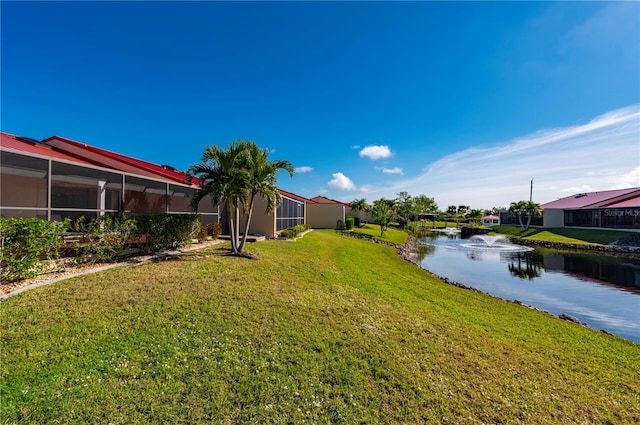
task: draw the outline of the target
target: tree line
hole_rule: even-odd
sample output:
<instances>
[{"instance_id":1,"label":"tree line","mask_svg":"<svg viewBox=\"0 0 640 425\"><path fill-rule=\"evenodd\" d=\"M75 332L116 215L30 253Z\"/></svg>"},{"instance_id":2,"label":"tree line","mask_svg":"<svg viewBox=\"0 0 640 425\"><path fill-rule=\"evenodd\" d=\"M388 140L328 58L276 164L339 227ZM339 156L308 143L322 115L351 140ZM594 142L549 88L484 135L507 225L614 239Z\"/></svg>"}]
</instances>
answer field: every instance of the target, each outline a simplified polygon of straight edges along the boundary
<instances>
[{"instance_id":1,"label":"tree line","mask_svg":"<svg viewBox=\"0 0 640 425\"><path fill-rule=\"evenodd\" d=\"M539 204L531 201L516 201L511 203L508 209L503 207L494 207L490 209L473 209L466 205L449 205L446 210L441 211L434 199L422 194L414 197L405 192L400 192L395 199L387 199L383 198L375 200L372 204L368 204L365 198L355 199L351 202L351 209L359 214L364 211L369 214L372 220L381 226L381 236L384 236L384 232L391 223L398 223L399 226L404 227L427 216L433 217L437 215L440 221L453 221L458 222L462 221L472 224L478 224L485 215L498 215L505 210L516 215L520 225L523 230L529 229L532 217L540 216L542 212Z\"/></svg>"}]
</instances>

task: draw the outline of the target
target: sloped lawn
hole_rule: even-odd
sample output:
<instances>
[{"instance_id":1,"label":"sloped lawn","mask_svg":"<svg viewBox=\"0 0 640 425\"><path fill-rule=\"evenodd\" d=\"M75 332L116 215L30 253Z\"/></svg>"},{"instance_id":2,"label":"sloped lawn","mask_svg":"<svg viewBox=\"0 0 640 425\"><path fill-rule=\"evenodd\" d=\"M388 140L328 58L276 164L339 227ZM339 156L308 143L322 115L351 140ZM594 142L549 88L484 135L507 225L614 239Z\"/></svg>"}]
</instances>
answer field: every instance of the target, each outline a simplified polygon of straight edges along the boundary
<instances>
[{"instance_id":1,"label":"sloped lawn","mask_svg":"<svg viewBox=\"0 0 640 425\"><path fill-rule=\"evenodd\" d=\"M257 261L230 257L217 247L159 263L110 270L61 282L27 292L0 304L0 352L1 356L0 419L1 423L220 423L448 423L636 423L640 421L640 345L567 323L530 309L443 284L428 273L398 258L393 248L341 236L332 231L313 231L297 242L265 241L248 246L260 257Z\"/></svg>"}]
</instances>

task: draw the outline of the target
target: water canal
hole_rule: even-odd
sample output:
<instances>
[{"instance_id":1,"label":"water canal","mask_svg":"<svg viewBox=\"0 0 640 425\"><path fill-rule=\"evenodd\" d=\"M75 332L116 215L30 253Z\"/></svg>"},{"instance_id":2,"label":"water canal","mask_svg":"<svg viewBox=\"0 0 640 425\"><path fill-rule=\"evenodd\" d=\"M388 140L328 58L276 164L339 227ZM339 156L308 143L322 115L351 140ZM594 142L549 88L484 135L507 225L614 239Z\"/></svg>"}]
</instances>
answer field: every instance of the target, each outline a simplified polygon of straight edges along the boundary
<instances>
[{"instance_id":1,"label":"water canal","mask_svg":"<svg viewBox=\"0 0 640 425\"><path fill-rule=\"evenodd\" d=\"M618 336L640 343L640 259L634 257L612 256L544 249L531 249L501 242L488 241L494 245L478 240L462 239L458 233L443 233L433 232L419 239L419 257L421 266L435 274L477 289L481 291L506 300L516 300L554 315L569 314L594 329L604 330Z\"/></svg>"}]
</instances>

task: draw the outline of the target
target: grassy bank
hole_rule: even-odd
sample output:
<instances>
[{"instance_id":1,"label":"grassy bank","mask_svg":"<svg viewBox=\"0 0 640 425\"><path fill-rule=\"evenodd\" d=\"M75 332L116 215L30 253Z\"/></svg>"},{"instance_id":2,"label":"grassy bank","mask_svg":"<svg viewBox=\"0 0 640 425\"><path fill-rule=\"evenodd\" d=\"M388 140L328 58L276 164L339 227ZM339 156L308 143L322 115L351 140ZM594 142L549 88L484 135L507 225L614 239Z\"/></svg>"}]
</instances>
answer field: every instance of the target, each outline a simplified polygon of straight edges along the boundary
<instances>
[{"instance_id":1,"label":"grassy bank","mask_svg":"<svg viewBox=\"0 0 640 425\"><path fill-rule=\"evenodd\" d=\"M385 232L385 236L383 237L380 236L381 233L380 226L376 224L366 224L361 227L352 228L352 232L370 236L377 239L400 245L407 241L408 235L406 231L390 227Z\"/></svg>"},{"instance_id":2,"label":"grassy bank","mask_svg":"<svg viewBox=\"0 0 640 425\"><path fill-rule=\"evenodd\" d=\"M534 228L530 228L524 231L520 227L503 225L499 226L495 226L491 228L493 232L526 239L575 244L597 244L606 245L632 234L632 232L625 231L607 230L572 229L570 228L548 228L542 229Z\"/></svg>"},{"instance_id":3,"label":"grassy bank","mask_svg":"<svg viewBox=\"0 0 640 425\"><path fill-rule=\"evenodd\" d=\"M415 423L431 420L437 423L637 423L640 419L640 345L561 321L536 311L441 283L428 273L399 259L394 248L340 236L333 231L314 231L295 242L268 241L249 245L259 257L258 261L224 256L219 249L210 249L175 260L111 270L68 280L24 293L0 304L2 365L0 395L1 423Z\"/></svg>"}]
</instances>

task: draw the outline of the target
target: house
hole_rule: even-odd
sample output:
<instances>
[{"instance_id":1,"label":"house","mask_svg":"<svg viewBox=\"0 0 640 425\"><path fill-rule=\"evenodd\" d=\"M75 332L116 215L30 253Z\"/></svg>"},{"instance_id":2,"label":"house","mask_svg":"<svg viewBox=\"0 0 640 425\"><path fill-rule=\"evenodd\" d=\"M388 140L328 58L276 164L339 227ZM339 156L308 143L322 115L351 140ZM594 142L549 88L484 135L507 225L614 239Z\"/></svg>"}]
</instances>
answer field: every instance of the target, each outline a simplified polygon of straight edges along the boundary
<instances>
[{"instance_id":1,"label":"house","mask_svg":"<svg viewBox=\"0 0 640 425\"><path fill-rule=\"evenodd\" d=\"M619 229L640 231L640 187L585 193L580 193L540 205L543 212L543 227L573 227Z\"/></svg>"},{"instance_id":2,"label":"house","mask_svg":"<svg viewBox=\"0 0 640 425\"><path fill-rule=\"evenodd\" d=\"M282 201L275 211L266 212L267 200L264 198L256 198L254 205L250 226L250 233L254 235L262 235L271 238L276 238L282 230L301 224L306 224L306 219L307 205L308 199L284 190L278 188ZM228 224L226 219L223 224L223 232L228 233ZM244 233L244 219L241 219L241 225L240 230Z\"/></svg>"},{"instance_id":3,"label":"house","mask_svg":"<svg viewBox=\"0 0 640 425\"><path fill-rule=\"evenodd\" d=\"M126 214L162 213L183 214L191 213L190 200L199 187L200 181L194 178L191 184L187 180L187 174L167 165L160 165L117 153L59 136L53 136L41 141L0 132L0 217L36 217L49 220L76 219L82 216L95 217L107 214ZM263 235L273 238L283 229L305 223L307 199L280 189L282 202L275 211L265 214L266 200L262 198L256 200L249 233ZM223 217L224 211L217 205L213 205L210 197L205 197L200 203L198 209L203 224L228 222Z\"/></svg>"},{"instance_id":4,"label":"house","mask_svg":"<svg viewBox=\"0 0 640 425\"><path fill-rule=\"evenodd\" d=\"M344 224L347 216L351 211L350 205L339 201L327 198L323 196L317 196L310 199L307 205L307 223L314 228L328 228L332 229L337 228Z\"/></svg>"},{"instance_id":5,"label":"house","mask_svg":"<svg viewBox=\"0 0 640 425\"><path fill-rule=\"evenodd\" d=\"M197 181L189 185L184 173L167 166L158 165L98 148L58 136L54 136L42 141L0 132L0 217L36 217L49 220L76 219L82 216L96 217L108 214L168 213L181 214L191 213L190 199L197 189ZM200 202L199 211L204 224L220 221L219 207L212 204L209 197Z\"/></svg>"}]
</instances>

